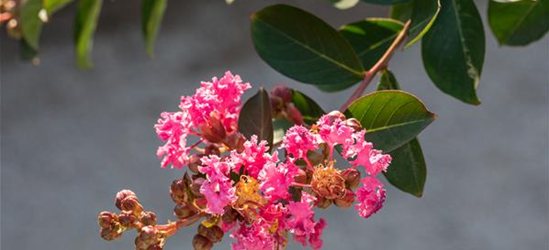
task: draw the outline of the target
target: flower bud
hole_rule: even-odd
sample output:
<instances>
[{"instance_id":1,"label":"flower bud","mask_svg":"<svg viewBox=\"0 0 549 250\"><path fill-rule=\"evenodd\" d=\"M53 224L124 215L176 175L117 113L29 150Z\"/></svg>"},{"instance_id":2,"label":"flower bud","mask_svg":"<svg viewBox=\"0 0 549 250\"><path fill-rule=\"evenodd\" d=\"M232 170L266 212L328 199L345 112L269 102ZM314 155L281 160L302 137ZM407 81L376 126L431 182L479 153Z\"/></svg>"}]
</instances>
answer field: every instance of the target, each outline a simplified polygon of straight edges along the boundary
<instances>
[{"instance_id":1,"label":"flower bud","mask_svg":"<svg viewBox=\"0 0 549 250\"><path fill-rule=\"evenodd\" d=\"M128 228L133 227L135 222L137 221L137 218L133 212L129 211L122 211L119 217L119 221L122 226Z\"/></svg>"},{"instance_id":2,"label":"flower bud","mask_svg":"<svg viewBox=\"0 0 549 250\"><path fill-rule=\"evenodd\" d=\"M170 187L170 195L173 201L177 203L183 203L187 202L189 197L187 192L188 186L185 182L184 179L178 179L173 181Z\"/></svg>"},{"instance_id":3,"label":"flower bud","mask_svg":"<svg viewBox=\"0 0 549 250\"><path fill-rule=\"evenodd\" d=\"M283 118L281 117L281 113L285 106L283 100L279 97L271 95L270 97L271 109L273 113L273 117L278 118Z\"/></svg>"},{"instance_id":4,"label":"flower bud","mask_svg":"<svg viewBox=\"0 0 549 250\"><path fill-rule=\"evenodd\" d=\"M232 149L236 149L240 154L244 149L244 143L246 140L246 139L241 133L235 132L237 133L231 133L228 137L226 141L226 144Z\"/></svg>"},{"instance_id":5,"label":"flower bud","mask_svg":"<svg viewBox=\"0 0 549 250\"><path fill-rule=\"evenodd\" d=\"M174 213L177 218L180 219L185 219L196 214L198 212L196 211L185 204L177 204L174 209Z\"/></svg>"},{"instance_id":6,"label":"flower bud","mask_svg":"<svg viewBox=\"0 0 549 250\"><path fill-rule=\"evenodd\" d=\"M291 102L293 98L293 92L291 89L284 85L277 85L276 87L271 90L271 95L274 96L278 97L284 101L286 103Z\"/></svg>"},{"instance_id":7,"label":"flower bud","mask_svg":"<svg viewBox=\"0 0 549 250\"><path fill-rule=\"evenodd\" d=\"M238 216L238 212L236 210L229 206L227 206L221 218L225 223L229 223L235 222Z\"/></svg>"},{"instance_id":8,"label":"flower bud","mask_svg":"<svg viewBox=\"0 0 549 250\"><path fill-rule=\"evenodd\" d=\"M142 214L141 221L144 225L148 226L152 226L156 225L157 221L157 218L155 213L151 211L147 211Z\"/></svg>"},{"instance_id":9,"label":"flower bud","mask_svg":"<svg viewBox=\"0 0 549 250\"><path fill-rule=\"evenodd\" d=\"M302 115L300 111L295 107L293 103L289 103L286 108L286 112L288 116L288 120L295 124L300 125L304 123Z\"/></svg>"},{"instance_id":10,"label":"flower bud","mask_svg":"<svg viewBox=\"0 0 549 250\"><path fill-rule=\"evenodd\" d=\"M102 228L100 232L101 237L105 240L110 241L114 240L120 237L123 231L122 230L120 224L117 223L112 226L113 227L107 228Z\"/></svg>"},{"instance_id":11,"label":"flower bud","mask_svg":"<svg viewBox=\"0 0 549 250\"><path fill-rule=\"evenodd\" d=\"M116 195L115 204L118 209L122 210L121 203L122 205L122 201L127 197L131 197L129 196L135 197L137 198L136 194L133 191L129 190L120 190Z\"/></svg>"},{"instance_id":12,"label":"flower bud","mask_svg":"<svg viewBox=\"0 0 549 250\"><path fill-rule=\"evenodd\" d=\"M221 154L219 147L213 144L209 144L205 149L205 155L215 155L220 156Z\"/></svg>"},{"instance_id":13,"label":"flower bud","mask_svg":"<svg viewBox=\"0 0 549 250\"><path fill-rule=\"evenodd\" d=\"M334 204L339 207L344 208L350 207L354 201L355 199L355 195L352 191L352 190L347 189L345 194L342 198L338 198L334 200Z\"/></svg>"},{"instance_id":14,"label":"flower bud","mask_svg":"<svg viewBox=\"0 0 549 250\"><path fill-rule=\"evenodd\" d=\"M324 209L329 207L332 203L332 200L322 197L318 197L317 203L316 205L320 208Z\"/></svg>"},{"instance_id":15,"label":"flower bud","mask_svg":"<svg viewBox=\"0 0 549 250\"><path fill-rule=\"evenodd\" d=\"M345 120L345 124L350 127L356 132L357 131L359 131L363 129L361 123L355 118L352 118Z\"/></svg>"},{"instance_id":16,"label":"flower bud","mask_svg":"<svg viewBox=\"0 0 549 250\"><path fill-rule=\"evenodd\" d=\"M360 183L360 180L361 174L357 169L353 168L350 168L342 172L342 176L345 180L345 186L349 189L353 189L357 188Z\"/></svg>"},{"instance_id":17,"label":"flower bud","mask_svg":"<svg viewBox=\"0 0 549 250\"><path fill-rule=\"evenodd\" d=\"M219 242L220 242L223 237L224 233L222 229L218 226L213 226L209 228L207 228L206 234L206 238L214 243Z\"/></svg>"},{"instance_id":18,"label":"flower bud","mask_svg":"<svg viewBox=\"0 0 549 250\"><path fill-rule=\"evenodd\" d=\"M155 226L146 226L142 228L138 236L137 235L136 243L138 240L142 243L143 243L148 246L156 244L159 242L158 231Z\"/></svg>"},{"instance_id":19,"label":"flower bud","mask_svg":"<svg viewBox=\"0 0 549 250\"><path fill-rule=\"evenodd\" d=\"M209 250L213 248L213 242L209 240L205 237L201 235L198 234L194 236L193 241L193 246L195 250Z\"/></svg>"},{"instance_id":20,"label":"flower bud","mask_svg":"<svg viewBox=\"0 0 549 250\"><path fill-rule=\"evenodd\" d=\"M153 245L152 245L147 248L147 250L162 250L163 248L161 245L157 244Z\"/></svg>"},{"instance_id":21,"label":"flower bud","mask_svg":"<svg viewBox=\"0 0 549 250\"><path fill-rule=\"evenodd\" d=\"M114 224L118 223L118 217L115 213L104 211L100 213L98 217L98 223L101 228L109 228L113 226Z\"/></svg>"},{"instance_id":22,"label":"flower bud","mask_svg":"<svg viewBox=\"0 0 549 250\"><path fill-rule=\"evenodd\" d=\"M200 192L200 188L201 188L203 183L205 180L206 179L200 177L195 179L194 179L191 184L190 187L192 194L196 197L203 197L203 196Z\"/></svg>"},{"instance_id":23,"label":"flower bud","mask_svg":"<svg viewBox=\"0 0 549 250\"><path fill-rule=\"evenodd\" d=\"M128 196L122 200L121 206L121 210L126 211L130 211L135 213L138 214L142 212L143 208L136 196Z\"/></svg>"},{"instance_id":24,"label":"flower bud","mask_svg":"<svg viewBox=\"0 0 549 250\"><path fill-rule=\"evenodd\" d=\"M328 113L327 116L328 117L330 122L332 122L338 119L345 120L346 118L344 114L339 111L335 110Z\"/></svg>"},{"instance_id":25,"label":"flower bud","mask_svg":"<svg viewBox=\"0 0 549 250\"><path fill-rule=\"evenodd\" d=\"M194 173L199 173L198 168L202 164L200 158L201 160L202 155L192 154L189 158L188 164L187 165L190 171L191 171Z\"/></svg>"},{"instance_id":26,"label":"flower bud","mask_svg":"<svg viewBox=\"0 0 549 250\"><path fill-rule=\"evenodd\" d=\"M294 181L297 183L306 184L308 177L306 172L302 169L298 169L298 173L294 176Z\"/></svg>"}]
</instances>

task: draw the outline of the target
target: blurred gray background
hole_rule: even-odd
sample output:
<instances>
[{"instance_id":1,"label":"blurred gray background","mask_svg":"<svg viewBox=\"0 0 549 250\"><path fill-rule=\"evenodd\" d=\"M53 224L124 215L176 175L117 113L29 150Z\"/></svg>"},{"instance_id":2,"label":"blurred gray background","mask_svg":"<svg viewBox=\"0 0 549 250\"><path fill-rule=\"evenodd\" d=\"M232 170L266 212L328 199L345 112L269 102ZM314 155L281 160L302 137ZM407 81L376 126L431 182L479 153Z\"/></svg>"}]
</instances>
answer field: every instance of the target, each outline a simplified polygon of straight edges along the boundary
<instances>
[{"instance_id":1,"label":"blurred gray background","mask_svg":"<svg viewBox=\"0 0 549 250\"><path fill-rule=\"evenodd\" d=\"M57 14L43 30L41 65L35 66L18 59L17 43L1 34L2 153L1 164L1 248L6 250L19 249L132 249L135 233L130 233L117 242L105 242L99 237L96 216L102 210L114 211L113 198L118 189L129 188L136 192L146 208L157 212L161 221L172 219L171 210L174 205L168 194L169 183L182 175L180 170L161 170L154 152L161 143L152 129L161 111L175 111L180 96L194 92L200 81L219 76L229 69L257 87L285 83L318 99L325 110L337 109L353 90L330 94L291 80L274 71L259 58L253 49L249 33L249 17L251 13L277 1L239 0L229 7L222 0L198 1L170 1L158 42L154 61L146 56L140 31L139 4L133 1L105 1L95 41L93 56L95 67L92 71L77 71L73 60L72 25L75 9L73 5ZM420 137L428 165L428 176L424 197L418 199L390 187L384 209L370 219L361 219L354 210L329 209L321 212L327 219L328 225L324 235L325 249L460 249L549 249L549 186L548 37L526 48L498 47L490 31L486 29L487 50L483 76L479 91L483 104L477 107L464 104L438 91L428 78L422 66L419 45L397 53L390 65L404 89L421 97L432 111L440 116ZM337 26L368 16L386 16L387 8L363 4L346 11L336 10L327 1L303 0L294 2ZM183 230L169 240L165 249L191 249L191 240L195 232L195 227ZM214 249L228 249L231 239L227 238ZM477 1L484 20L486 1ZM289 249L301 249L294 244Z\"/></svg>"}]
</instances>

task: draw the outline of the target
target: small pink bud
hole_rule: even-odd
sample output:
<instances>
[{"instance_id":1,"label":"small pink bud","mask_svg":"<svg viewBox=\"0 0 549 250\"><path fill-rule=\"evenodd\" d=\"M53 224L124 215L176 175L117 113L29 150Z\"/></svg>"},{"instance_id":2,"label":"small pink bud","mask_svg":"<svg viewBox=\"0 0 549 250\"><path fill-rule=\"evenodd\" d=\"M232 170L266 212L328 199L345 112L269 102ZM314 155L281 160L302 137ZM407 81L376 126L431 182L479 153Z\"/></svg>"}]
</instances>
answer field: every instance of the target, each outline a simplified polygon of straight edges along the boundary
<instances>
[{"instance_id":1,"label":"small pink bud","mask_svg":"<svg viewBox=\"0 0 549 250\"><path fill-rule=\"evenodd\" d=\"M284 85L279 85L277 86L271 90L271 95L274 96L279 97L283 102L287 103L292 101L293 97L293 92L291 89Z\"/></svg>"},{"instance_id":2,"label":"small pink bud","mask_svg":"<svg viewBox=\"0 0 549 250\"><path fill-rule=\"evenodd\" d=\"M142 213L141 221L142 223L147 226L152 226L156 225L157 221L157 218L155 213L151 211L146 211Z\"/></svg>"},{"instance_id":3,"label":"small pink bud","mask_svg":"<svg viewBox=\"0 0 549 250\"><path fill-rule=\"evenodd\" d=\"M205 237L201 235L198 234L194 236L193 241L193 246L195 250L209 250L213 248L213 242L209 240Z\"/></svg>"},{"instance_id":4,"label":"small pink bud","mask_svg":"<svg viewBox=\"0 0 549 250\"><path fill-rule=\"evenodd\" d=\"M197 213L197 211L196 211L185 204L177 204L174 209L174 213L177 218L178 216L178 219L185 219Z\"/></svg>"},{"instance_id":5,"label":"small pink bud","mask_svg":"<svg viewBox=\"0 0 549 250\"><path fill-rule=\"evenodd\" d=\"M346 120L345 119L345 124L350 127L356 132L361 130L363 129L361 123L355 118L351 118Z\"/></svg>"},{"instance_id":6,"label":"small pink bud","mask_svg":"<svg viewBox=\"0 0 549 250\"><path fill-rule=\"evenodd\" d=\"M141 229L141 230L138 236L137 236L140 241L148 246L156 244L159 241L158 236L158 230L153 226L146 226L142 228Z\"/></svg>"},{"instance_id":7,"label":"small pink bud","mask_svg":"<svg viewBox=\"0 0 549 250\"><path fill-rule=\"evenodd\" d=\"M129 228L134 226L134 224L137 220L137 218L133 212L129 211L122 211L119 217L120 224L124 227Z\"/></svg>"},{"instance_id":8,"label":"small pink bud","mask_svg":"<svg viewBox=\"0 0 549 250\"><path fill-rule=\"evenodd\" d=\"M189 157L188 167L191 172L195 173L199 173L198 168L201 164L201 160L199 159L203 156L201 155L194 154Z\"/></svg>"},{"instance_id":9,"label":"small pink bud","mask_svg":"<svg viewBox=\"0 0 549 250\"><path fill-rule=\"evenodd\" d=\"M128 196L122 200L121 206L121 210L126 211L130 211L137 214L141 213L143 210L143 208L136 196Z\"/></svg>"},{"instance_id":10,"label":"small pink bud","mask_svg":"<svg viewBox=\"0 0 549 250\"><path fill-rule=\"evenodd\" d=\"M157 244L153 245L152 245L147 248L147 250L162 250L163 248L161 245Z\"/></svg>"},{"instance_id":11,"label":"small pink bud","mask_svg":"<svg viewBox=\"0 0 549 250\"><path fill-rule=\"evenodd\" d=\"M122 231L120 225L121 224L115 223L113 227L107 228L102 228L100 232L101 237L105 240L110 241L114 240L120 237L122 233Z\"/></svg>"},{"instance_id":12,"label":"small pink bud","mask_svg":"<svg viewBox=\"0 0 549 250\"><path fill-rule=\"evenodd\" d=\"M189 200L188 199L188 195L187 191L189 186L185 183L184 179L178 179L173 181L170 187L170 195L173 201L177 203L184 203Z\"/></svg>"},{"instance_id":13,"label":"small pink bud","mask_svg":"<svg viewBox=\"0 0 549 250\"><path fill-rule=\"evenodd\" d=\"M107 228L112 227L112 225L117 223L118 221L118 217L115 213L104 211L100 213L98 217L98 223L101 228Z\"/></svg>"},{"instance_id":14,"label":"small pink bud","mask_svg":"<svg viewBox=\"0 0 549 250\"><path fill-rule=\"evenodd\" d=\"M353 168L350 168L342 172L342 176L345 180L345 184L348 189L353 189L357 188L360 183L360 180L361 174L357 169Z\"/></svg>"},{"instance_id":15,"label":"small pink bud","mask_svg":"<svg viewBox=\"0 0 549 250\"><path fill-rule=\"evenodd\" d=\"M344 114L339 111L335 110L337 111L332 111L330 112L326 115L329 119L330 122L332 122L336 120L337 119L345 120L346 118Z\"/></svg>"},{"instance_id":16,"label":"small pink bud","mask_svg":"<svg viewBox=\"0 0 549 250\"><path fill-rule=\"evenodd\" d=\"M116 194L115 203L116 207L121 210L122 210L121 203L122 205L122 200L123 200L127 197L132 196L137 198L136 194L133 191L129 190L121 190Z\"/></svg>"},{"instance_id":17,"label":"small pink bud","mask_svg":"<svg viewBox=\"0 0 549 250\"><path fill-rule=\"evenodd\" d=\"M200 193L200 189L202 185L205 180L205 179L200 177L193 180L190 186L192 194L196 197L202 197L204 196Z\"/></svg>"}]
</instances>

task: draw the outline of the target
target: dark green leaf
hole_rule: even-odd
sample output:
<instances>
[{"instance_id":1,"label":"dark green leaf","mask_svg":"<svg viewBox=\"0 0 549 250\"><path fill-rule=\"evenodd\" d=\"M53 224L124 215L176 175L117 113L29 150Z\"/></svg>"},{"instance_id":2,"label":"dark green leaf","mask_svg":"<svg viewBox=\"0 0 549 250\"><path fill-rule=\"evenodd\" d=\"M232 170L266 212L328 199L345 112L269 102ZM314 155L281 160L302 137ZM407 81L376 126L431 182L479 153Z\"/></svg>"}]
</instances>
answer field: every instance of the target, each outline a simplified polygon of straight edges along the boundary
<instances>
[{"instance_id":1,"label":"dark green leaf","mask_svg":"<svg viewBox=\"0 0 549 250\"><path fill-rule=\"evenodd\" d=\"M287 130L293 126L294 124L284 118L279 118L281 119L275 119L273 122L273 131L274 129L273 135L274 133L273 139L273 143L276 144L282 141L283 138Z\"/></svg>"},{"instance_id":2,"label":"dark green leaf","mask_svg":"<svg viewBox=\"0 0 549 250\"><path fill-rule=\"evenodd\" d=\"M343 36L347 39L357 53L362 63L364 68L371 68L383 55L390 46L400 31L403 27L402 23L393 19L379 18L372 18L349 24L343 26L340 31Z\"/></svg>"},{"instance_id":3,"label":"dark green leaf","mask_svg":"<svg viewBox=\"0 0 549 250\"><path fill-rule=\"evenodd\" d=\"M411 1L413 0L361 0L364 2L376 4L383 5L392 5L406 3Z\"/></svg>"},{"instance_id":4,"label":"dark green leaf","mask_svg":"<svg viewBox=\"0 0 549 250\"><path fill-rule=\"evenodd\" d=\"M394 5L391 7L390 14L390 18L401 21L401 22L405 22L411 19L414 1L409 2L401 4Z\"/></svg>"},{"instance_id":5,"label":"dark green leaf","mask_svg":"<svg viewBox=\"0 0 549 250\"><path fill-rule=\"evenodd\" d=\"M73 1L74 0L43 0L44 6L44 8L48 14L50 16L57 11Z\"/></svg>"},{"instance_id":6,"label":"dark green leaf","mask_svg":"<svg viewBox=\"0 0 549 250\"><path fill-rule=\"evenodd\" d=\"M273 125L272 120L271 105L268 93L262 88L260 88L257 94L252 97L243 105L238 122L238 127L240 132L249 139L253 135L257 135L259 141L263 140L267 141L270 148L272 149L273 141Z\"/></svg>"},{"instance_id":7,"label":"dark green leaf","mask_svg":"<svg viewBox=\"0 0 549 250\"><path fill-rule=\"evenodd\" d=\"M160 28L162 20L167 4L167 0L143 0L142 5L142 28L143 32L146 42L146 50L150 57L154 57L154 46L158 32Z\"/></svg>"},{"instance_id":8,"label":"dark green leaf","mask_svg":"<svg viewBox=\"0 0 549 250\"><path fill-rule=\"evenodd\" d=\"M336 85L350 86L363 78L364 70L352 47L348 43L338 32L316 16L297 8L285 5L275 5L266 8L252 16L252 22L251 29L253 42L258 53L263 60L276 70L289 77L302 82L319 86Z\"/></svg>"},{"instance_id":9,"label":"dark green leaf","mask_svg":"<svg viewBox=\"0 0 549 250\"><path fill-rule=\"evenodd\" d=\"M91 53L93 45L93 37L97 24L103 0L80 0L75 21L74 37L76 48L76 53L77 65L81 68L90 68L94 66L91 60Z\"/></svg>"},{"instance_id":10,"label":"dark green leaf","mask_svg":"<svg viewBox=\"0 0 549 250\"><path fill-rule=\"evenodd\" d=\"M34 49L29 45L27 43L23 38L19 43L20 44L19 51L21 59L26 60L31 60L37 57L38 53L38 51Z\"/></svg>"},{"instance_id":11,"label":"dark green leaf","mask_svg":"<svg viewBox=\"0 0 549 250\"><path fill-rule=\"evenodd\" d=\"M421 39L427 32L431 27L436 19L441 8L440 1L438 0L415 0L413 3L413 10L411 16L411 23L408 37L408 41L405 47L407 48L409 47Z\"/></svg>"},{"instance_id":12,"label":"dark green leaf","mask_svg":"<svg viewBox=\"0 0 549 250\"><path fill-rule=\"evenodd\" d=\"M403 191L418 197L422 197L427 173L426 166L421 147L418 140L415 138L402 146L390 152L392 159L391 165L384 174L387 180L394 186Z\"/></svg>"},{"instance_id":13,"label":"dark green leaf","mask_svg":"<svg viewBox=\"0 0 549 250\"><path fill-rule=\"evenodd\" d=\"M384 174L388 181L394 186L403 191L421 198L426 178L426 165L418 138L415 138L410 141L390 152L393 161L388 169ZM395 90L400 88L398 83L392 72L386 70L381 75L380 82L378 86L378 90Z\"/></svg>"},{"instance_id":14,"label":"dark green leaf","mask_svg":"<svg viewBox=\"0 0 549 250\"><path fill-rule=\"evenodd\" d=\"M549 29L549 0L540 0L534 1L528 0L504 2L491 0L488 6L488 20L492 31L500 44L504 45L517 46L526 45L542 38Z\"/></svg>"},{"instance_id":15,"label":"dark green leaf","mask_svg":"<svg viewBox=\"0 0 549 250\"><path fill-rule=\"evenodd\" d=\"M440 12L429 32L423 37L422 44L422 54L424 66L430 78L440 90L464 102L476 105L481 104L476 92L479 83L483 65L485 52L485 39L483 27L481 19L473 0L443 0L441 3L442 7Z\"/></svg>"},{"instance_id":16,"label":"dark green leaf","mask_svg":"<svg viewBox=\"0 0 549 250\"><path fill-rule=\"evenodd\" d=\"M295 106L300 112L302 116L305 123L311 125L315 123L321 116L325 114L324 110L313 100L309 97L302 93L296 90L293 90L293 94L292 101Z\"/></svg>"},{"instance_id":17,"label":"dark green leaf","mask_svg":"<svg viewBox=\"0 0 549 250\"><path fill-rule=\"evenodd\" d=\"M351 104L345 113L349 117L353 117L358 119L367 132L365 136L366 140L372 142L376 148L389 152L403 145L415 137L436 118L436 115L428 111L422 102L414 96L408 93L397 90L386 90L372 93L357 100Z\"/></svg>"},{"instance_id":18,"label":"dark green leaf","mask_svg":"<svg viewBox=\"0 0 549 250\"><path fill-rule=\"evenodd\" d=\"M27 0L22 3L20 10L20 22L21 32L23 37L28 45L35 50L38 50L39 46L39 40L40 34L43 24L42 20L40 19L39 14L42 9L42 0Z\"/></svg>"}]
</instances>

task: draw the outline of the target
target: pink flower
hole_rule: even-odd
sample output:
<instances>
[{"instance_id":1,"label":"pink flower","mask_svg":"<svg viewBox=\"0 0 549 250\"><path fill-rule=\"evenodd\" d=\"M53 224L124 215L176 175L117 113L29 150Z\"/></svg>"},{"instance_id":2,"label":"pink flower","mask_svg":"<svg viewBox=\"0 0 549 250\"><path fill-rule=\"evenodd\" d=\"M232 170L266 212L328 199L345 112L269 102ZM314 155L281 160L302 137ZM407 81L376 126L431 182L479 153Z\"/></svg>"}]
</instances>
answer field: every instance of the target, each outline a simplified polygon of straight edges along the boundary
<instances>
[{"instance_id":1,"label":"pink flower","mask_svg":"<svg viewBox=\"0 0 549 250\"><path fill-rule=\"evenodd\" d=\"M290 163L286 164L282 163L277 164L273 162L268 162L259 173L258 178L261 182L260 187L263 193L265 198L269 199L270 201L274 201L280 199L288 199L290 196L289 189L292 184L294 180L294 176L298 173L298 167Z\"/></svg>"},{"instance_id":2,"label":"pink flower","mask_svg":"<svg viewBox=\"0 0 549 250\"><path fill-rule=\"evenodd\" d=\"M186 147L187 137L189 130L188 114L184 112L163 112L160 119L158 119L158 123L154 126L158 137L166 143L157 149L157 156L161 159L163 157L161 165L163 169L172 163L172 167L181 168L187 163L190 148Z\"/></svg>"},{"instance_id":3,"label":"pink flower","mask_svg":"<svg viewBox=\"0 0 549 250\"><path fill-rule=\"evenodd\" d=\"M307 156L307 152L310 150L315 151L318 147L318 143L313 134L306 128L300 125L296 125L287 130L286 134L283 139L281 146L283 148L291 155L296 159L303 158Z\"/></svg>"},{"instance_id":4,"label":"pink flower","mask_svg":"<svg viewBox=\"0 0 549 250\"><path fill-rule=\"evenodd\" d=\"M239 75L234 75L228 70L222 78L213 77L211 82L202 82L200 87L193 96L187 97L181 97L180 110L188 110L192 118L193 124L197 128L208 124L212 115L221 121L227 133L230 133L237 130L237 121L240 110L241 98L243 92L252 86L248 83L243 83Z\"/></svg>"},{"instance_id":5,"label":"pink flower","mask_svg":"<svg viewBox=\"0 0 549 250\"><path fill-rule=\"evenodd\" d=\"M274 234L269 231L271 225L268 224L261 220L258 220L248 227L245 222L242 222L237 230L234 231L230 236L236 240L236 242L232 244L232 250L273 250L282 249L282 245L279 241L277 245L277 238Z\"/></svg>"},{"instance_id":6,"label":"pink flower","mask_svg":"<svg viewBox=\"0 0 549 250\"><path fill-rule=\"evenodd\" d=\"M257 136L253 135L250 140L244 143L244 149L240 154L234 150L231 153L231 158L233 162L234 168L234 172L239 173L243 170L243 173L257 179L259 173L263 168L263 167L269 163L276 163L278 159L276 152L272 155L268 154L267 141L262 141L258 144Z\"/></svg>"},{"instance_id":7,"label":"pink flower","mask_svg":"<svg viewBox=\"0 0 549 250\"><path fill-rule=\"evenodd\" d=\"M207 203L206 212L213 215L220 215L224 213L224 207L237 200L237 196L235 194L235 188L231 179L226 176L230 173L231 165L225 161L220 161L220 157L213 155L201 159L203 166L198 170L206 175L206 181L203 182L199 192L205 196Z\"/></svg>"},{"instance_id":8,"label":"pink flower","mask_svg":"<svg viewBox=\"0 0 549 250\"><path fill-rule=\"evenodd\" d=\"M360 165L364 167L369 175L373 177L377 176L381 172L386 171L391 162L391 156L387 154L383 154L380 150L373 149L373 145L370 143L365 141L364 136L365 132L364 130L354 134L354 136L356 143L352 145L346 145L344 148L344 153L345 157L357 157L353 160L349 162L354 166Z\"/></svg>"},{"instance_id":9,"label":"pink flower","mask_svg":"<svg viewBox=\"0 0 549 250\"><path fill-rule=\"evenodd\" d=\"M349 126L345 123L344 116L340 117L335 116L331 113L323 116L316 122L319 128L319 134L322 140L328 144L332 148L337 144L343 145L350 142L353 134L355 130Z\"/></svg>"},{"instance_id":10,"label":"pink flower","mask_svg":"<svg viewBox=\"0 0 549 250\"><path fill-rule=\"evenodd\" d=\"M321 218L318 222L313 220L315 214L312 210L312 205L311 203L315 201L315 198L306 192L302 192L302 197L300 202L290 202L287 206L289 215L291 216L287 221L287 226L290 232L294 234L294 239L305 247L309 243L313 249L318 249L322 247L322 242L321 238L322 232L326 225L325 221Z\"/></svg>"},{"instance_id":11,"label":"pink flower","mask_svg":"<svg viewBox=\"0 0 549 250\"><path fill-rule=\"evenodd\" d=\"M358 210L361 217L367 218L374 214L382 208L385 199L386 193L382 183L378 180L372 177L366 177L361 180L364 185L356 191L357 199L360 203L356 205L356 209Z\"/></svg>"}]
</instances>

